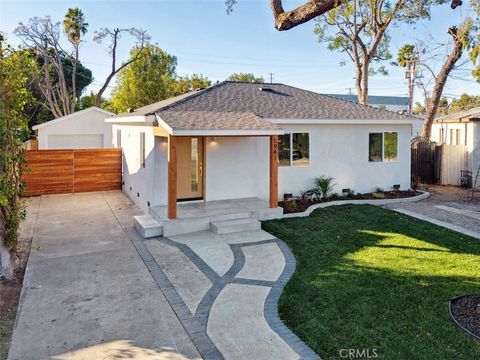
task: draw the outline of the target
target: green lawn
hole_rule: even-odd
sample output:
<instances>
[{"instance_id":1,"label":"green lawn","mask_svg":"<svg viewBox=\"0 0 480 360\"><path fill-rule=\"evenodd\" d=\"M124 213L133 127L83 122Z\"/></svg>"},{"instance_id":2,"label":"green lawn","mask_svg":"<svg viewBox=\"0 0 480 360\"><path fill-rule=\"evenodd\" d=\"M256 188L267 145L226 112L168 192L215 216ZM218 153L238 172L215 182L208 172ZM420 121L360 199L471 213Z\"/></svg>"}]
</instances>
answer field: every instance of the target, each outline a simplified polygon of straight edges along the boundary
<instances>
[{"instance_id":1,"label":"green lawn","mask_svg":"<svg viewBox=\"0 0 480 360\"><path fill-rule=\"evenodd\" d=\"M284 219L265 222L263 228L287 243L295 255L297 262L296 272L287 285L280 299L279 310L282 320L325 360L344 358L341 349L370 349L371 357L375 348L379 359L405 360L420 359L480 359L480 344L457 328L452 322L448 313L448 300L453 296L469 293L480 293L480 241L388 210L372 206L347 205L331 207L315 211L309 218Z\"/></svg>"}]
</instances>

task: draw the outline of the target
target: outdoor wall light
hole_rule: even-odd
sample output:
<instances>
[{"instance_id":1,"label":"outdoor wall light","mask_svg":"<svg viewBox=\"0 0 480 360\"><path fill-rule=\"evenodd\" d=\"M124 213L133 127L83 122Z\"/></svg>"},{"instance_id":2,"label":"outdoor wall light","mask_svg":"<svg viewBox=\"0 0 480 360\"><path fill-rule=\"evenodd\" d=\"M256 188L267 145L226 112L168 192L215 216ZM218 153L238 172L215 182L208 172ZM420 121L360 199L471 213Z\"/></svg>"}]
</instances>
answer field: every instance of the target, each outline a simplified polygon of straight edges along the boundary
<instances>
[{"instance_id":1,"label":"outdoor wall light","mask_svg":"<svg viewBox=\"0 0 480 360\"><path fill-rule=\"evenodd\" d=\"M209 144L215 145L217 144L216 137L212 137L214 136L210 137L209 136L208 141L211 143Z\"/></svg>"}]
</instances>

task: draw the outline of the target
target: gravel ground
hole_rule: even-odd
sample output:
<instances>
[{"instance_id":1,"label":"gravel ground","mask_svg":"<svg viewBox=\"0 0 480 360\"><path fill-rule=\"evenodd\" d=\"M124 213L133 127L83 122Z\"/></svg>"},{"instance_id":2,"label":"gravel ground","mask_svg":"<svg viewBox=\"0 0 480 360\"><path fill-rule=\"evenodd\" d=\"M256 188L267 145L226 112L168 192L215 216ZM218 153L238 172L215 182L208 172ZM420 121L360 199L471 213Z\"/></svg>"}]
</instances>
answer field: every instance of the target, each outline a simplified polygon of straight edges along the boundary
<instances>
[{"instance_id":1,"label":"gravel ground","mask_svg":"<svg viewBox=\"0 0 480 360\"><path fill-rule=\"evenodd\" d=\"M452 314L461 326L480 338L480 295L468 295L452 301Z\"/></svg>"},{"instance_id":2,"label":"gravel ground","mask_svg":"<svg viewBox=\"0 0 480 360\"><path fill-rule=\"evenodd\" d=\"M480 193L475 193L473 199L471 199L472 192L463 188L448 186L430 186L424 190L430 191L431 195L428 199L418 202L412 203L394 204L386 206L386 208L395 209L404 209L424 215L474 231L480 232ZM460 214L450 210L440 209L436 207L440 205L454 208L463 211L467 211L471 215Z\"/></svg>"}]
</instances>

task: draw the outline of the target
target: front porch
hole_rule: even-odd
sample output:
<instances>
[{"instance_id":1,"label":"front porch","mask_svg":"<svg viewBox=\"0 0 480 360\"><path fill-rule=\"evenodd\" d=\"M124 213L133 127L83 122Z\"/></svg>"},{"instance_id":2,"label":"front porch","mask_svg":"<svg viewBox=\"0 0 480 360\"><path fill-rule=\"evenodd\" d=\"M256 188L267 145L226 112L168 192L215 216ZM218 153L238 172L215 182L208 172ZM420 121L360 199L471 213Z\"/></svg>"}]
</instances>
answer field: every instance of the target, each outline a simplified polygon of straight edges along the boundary
<instances>
[{"instance_id":1,"label":"front porch","mask_svg":"<svg viewBox=\"0 0 480 360\"><path fill-rule=\"evenodd\" d=\"M253 230L259 229L261 225L259 221L281 218L283 214L283 209L278 207L271 208L269 202L256 198L241 198L236 199L213 201L199 201L177 204L177 215L176 219L169 219L168 214L168 206L159 206L151 207L149 216L161 227L161 235L165 236L169 236L207 230L212 230L216 233L224 233Z\"/></svg>"},{"instance_id":2,"label":"front porch","mask_svg":"<svg viewBox=\"0 0 480 360\"><path fill-rule=\"evenodd\" d=\"M219 132L213 132L209 134L213 136L173 136L162 131L157 130L153 132L157 136L166 137L167 147L167 206L159 206L158 210L160 218L172 220L182 217L180 211L190 217L191 214L200 214L194 218L203 217L207 213L216 212L220 214L227 208L235 209L255 207L273 209L278 208L278 136L265 134L231 135L226 135ZM207 179L206 174L212 167L209 163L212 159L207 159L207 138L211 146L216 146L215 135L225 139L249 139L268 138L268 165L259 170L268 172L268 203L257 198L255 202L249 198L236 200L233 204L231 200L212 201L203 202L204 206L189 206L181 208L181 199L196 198L208 200L205 193ZM217 157L217 164L221 164L227 158L230 164L239 160L238 154L224 153L221 162ZM261 153L251 157L249 161L254 163L267 154ZM260 173L251 173L246 176L255 177ZM217 178L215 187L227 185L219 183ZM222 194L224 196L228 199L228 194ZM216 148L217 152L223 150ZM229 171L224 169L225 174ZM186 187L188 191L184 192ZM183 144L187 145L186 149Z\"/></svg>"}]
</instances>

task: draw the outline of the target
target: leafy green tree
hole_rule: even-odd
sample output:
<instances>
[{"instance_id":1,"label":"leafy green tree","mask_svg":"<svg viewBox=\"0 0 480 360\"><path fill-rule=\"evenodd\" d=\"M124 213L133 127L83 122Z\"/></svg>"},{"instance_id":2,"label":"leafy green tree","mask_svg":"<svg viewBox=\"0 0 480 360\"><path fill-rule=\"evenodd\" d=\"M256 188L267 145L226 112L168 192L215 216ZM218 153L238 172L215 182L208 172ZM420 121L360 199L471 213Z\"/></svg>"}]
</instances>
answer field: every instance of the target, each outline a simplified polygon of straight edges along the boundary
<instances>
[{"instance_id":1,"label":"leafy green tree","mask_svg":"<svg viewBox=\"0 0 480 360\"><path fill-rule=\"evenodd\" d=\"M234 73L228 77L229 82L230 81L241 82L258 83L262 83L265 81L263 77L257 77L252 73Z\"/></svg>"},{"instance_id":2,"label":"leafy green tree","mask_svg":"<svg viewBox=\"0 0 480 360\"><path fill-rule=\"evenodd\" d=\"M30 79L34 77L33 73L38 69L35 58L27 52L15 51L8 47L0 50L0 251L2 267L0 277L11 279L13 275L13 264L12 259L15 255L17 245L19 224L25 218L25 209L20 199L22 192L22 185L21 176L25 165L23 143L28 137L28 119L24 112L24 107L34 99L28 89Z\"/></svg>"},{"instance_id":3,"label":"leafy green tree","mask_svg":"<svg viewBox=\"0 0 480 360\"><path fill-rule=\"evenodd\" d=\"M96 94L92 91L88 94L84 95L80 97L77 103L77 110L83 110L91 107L96 105L95 104ZM113 111L108 100L104 98L102 98L100 103L100 107L105 110L109 111Z\"/></svg>"},{"instance_id":4,"label":"leafy green tree","mask_svg":"<svg viewBox=\"0 0 480 360\"><path fill-rule=\"evenodd\" d=\"M130 108L136 108L168 98L174 94L175 78L175 70L177 63L176 57L171 55L154 45L149 44L144 47L134 47L131 51L131 58L136 60L118 73L116 86L112 93L111 103L113 108L118 112L123 112Z\"/></svg>"},{"instance_id":5,"label":"leafy green tree","mask_svg":"<svg viewBox=\"0 0 480 360\"><path fill-rule=\"evenodd\" d=\"M411 24L420 19L430 17L430 9L432 5L440 3L445 0L398 0L390 1L352 0L342 3L319 18L314 29L318 41L326 44L330 50L345 53L354 64L356 73L355 80L355 86L360 104L368 104L369 76L376 74L387 74L387 69L381 64L385 61L393 57L389 51L390 39L389 29L397 23L402 22ZM375 69L372 64L379 64Z\"/></svg>"},{"instance_id":6,"label":"leafy green tree","mask_svg":"<svg viewBox=\"0 0 480 360\"><path fill-rule=\"evenodd\" d=\"M453 99L452 101L449 109L449 113L453 113L461 111L463 111L471 109L475 107L480 107L480 96L474 96L466 94L462 94L459 99Z\"/></svg>"},{"instance_id":7,"label":"leafy green tree","mask_svg":"<svg viewBox=\"0 0 480 360\"><path fill-rule=\"evenodd\" d=\"M201 74L193 74L190 76L178 77L174 85L173 95L178 95L183 94L188 92L205 88L209 87L211 85L211 81L206 77Z\"/></svg>"}]
</instances>

